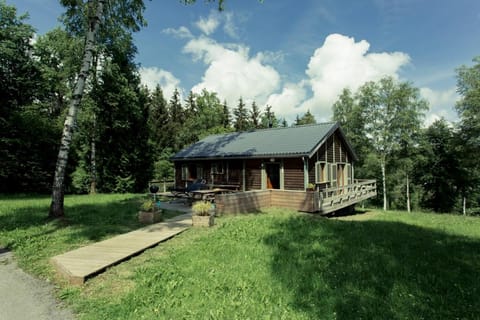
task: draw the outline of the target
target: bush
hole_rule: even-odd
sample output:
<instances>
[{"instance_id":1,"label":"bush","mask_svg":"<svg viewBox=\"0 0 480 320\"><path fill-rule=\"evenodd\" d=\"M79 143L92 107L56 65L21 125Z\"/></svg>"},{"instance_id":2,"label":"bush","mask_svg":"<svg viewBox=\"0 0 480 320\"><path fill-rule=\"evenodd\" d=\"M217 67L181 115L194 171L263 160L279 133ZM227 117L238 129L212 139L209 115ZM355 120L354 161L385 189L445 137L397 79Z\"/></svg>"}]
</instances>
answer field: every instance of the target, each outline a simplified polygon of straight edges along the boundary
<instances>
[{"instance_id":1,"label":"bush","mask_svg":"<svg viewBox=\"0 0 480 320\"><path fill-rule=\"evenodd\" d=\"M143 201L140 207L141 212L142 211L151 212L156 210L156 204L154 200L150 198L148 198Z\"/></svg>"},{"instance_id":2,"label":"bush","mask_svg":"<svg viewBox=\"0 0 480 320\"><path fill-rule=\"evenodd\" d=\"M199 201L201 202L196 202L192 207L192 211L194 215L202 216L206 216L210 215L210 209L212 208L212 204L208 202Z\"/></svg>"},{"instance_id":3,"label":"bush","mask_svg":"<svg viewBox=\"0 0 480 320\"><path fill-rule=\"evenodd\" d=\"M470 208L466 210L466 215L471 216L480 216L480 207L473 207L475 208Z\"/></svg>"}]
</instances>

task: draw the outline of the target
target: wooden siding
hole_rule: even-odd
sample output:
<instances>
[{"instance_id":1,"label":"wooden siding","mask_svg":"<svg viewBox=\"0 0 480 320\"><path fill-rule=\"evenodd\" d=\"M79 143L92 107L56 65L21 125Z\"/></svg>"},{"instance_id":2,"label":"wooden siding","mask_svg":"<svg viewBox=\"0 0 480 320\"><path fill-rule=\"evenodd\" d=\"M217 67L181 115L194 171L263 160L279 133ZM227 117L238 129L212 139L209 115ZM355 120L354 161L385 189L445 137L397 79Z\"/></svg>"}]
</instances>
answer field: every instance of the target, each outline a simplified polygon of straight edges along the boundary
<instances>
[{"instance_id":1,"label":"wooden siding","mask_svg":"<svg viewBox=\"0 0 480 320\"><path fill-rule=\"evenodd\" d=\"M319 149L316 156L317 156L317 161L326 161L326 146L324 143Z\"/></svg>"},{"instance_id":2,"label":"wooden siding","mask_svg":"<svg viewBox=\"0 0 480 320\"><path fill-rule=\"evenodd\" d=\"M303 160L300 158L294 158L290 159L284 159L284 189L289 190L304 190L304 181Z\"/></svg>"},{"instance_id":3,"label":"wooden siding","mask_svg":"<svg viewBox=\"0 0 480 320\"><path fill-rule=\"evenodd\" d=\"M332 136L328 138L326 143L327 151L327 162L331 162L330 163L334 162L334 155L333 140L333 136Z\"/></svg>"},{"instance_id":4,"label":"wooden siding","mask_svg":"<svg viewBox=\"0 0 480 320\"><path fill-rule=\"evenodd\" d=\"M229 194L217 195L215 196L216 214L223 214L227 213L231 214L242 213L251 213L260 212L262 208L271 207L271 198L270 194L271 190L264 190L262 191L259 190L255 191L251 191Z\"/></svg>"},{"instance_id":5,"label":"wooden siding","mask_svg":"<svg viewBox=\"0 0 480 320\"><path fill-rule=\"evenodd\" d=\"M286 208L299 211L310 212L318 212L322 214L326 214L347 208L352 208L356 203L376 196L376 180L356 180L355 183L341 188L327 188L319 192L307 191L279 190L264 190L234 193L218 195L215 197L216 211L219 214L226 214L249 213L260 212L263 208L272 207Z\"/></svg>"},{"instance_id":6,"label":"wooden siding","mask_svg":"<svg viewBox=\"0 0 480 320\"><path fill-rule=\"evenodd\" d=\"M261 188L261 166L262 162L263 161L259 160L254 159L256 160L247 160L246 163L246 174L245 172L246 178L246 190L260 190Z\"/></svg>"},{"instance_id":7,"label":"wooden siding","mask_svg":"<svg viewBox=\"0 0 480 320\"><path fill-rule=\"evenodd\" d=\"M314 212L318 211L319 193L313 192L278 190L274 190L253 191L229 194L217 195L215 199L216 207L216 212L219 214L228 214L251 213L260 212L263 208L274 207L279 207L308 212Z\"/></svg>"},{"instance_id":8,"label":"wooden siding","mask_svg":"<svg viewBox=\"0 0 480 320\"><path fill-rule=\"evenodd\" d=\"M242 183L242 161L240 160L231 160L233 161L229 161L229 172L227 181L227 184L241 185Z\"/></svg>"}]
</instances>

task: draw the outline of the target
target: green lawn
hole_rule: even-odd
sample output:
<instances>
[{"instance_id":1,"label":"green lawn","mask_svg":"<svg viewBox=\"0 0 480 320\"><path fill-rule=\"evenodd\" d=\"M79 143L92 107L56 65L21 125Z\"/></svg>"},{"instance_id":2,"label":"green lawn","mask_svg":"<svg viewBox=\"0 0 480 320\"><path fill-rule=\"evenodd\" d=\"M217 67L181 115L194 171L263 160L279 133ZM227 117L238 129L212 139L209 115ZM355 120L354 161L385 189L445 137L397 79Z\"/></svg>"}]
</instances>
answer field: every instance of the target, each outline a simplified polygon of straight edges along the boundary
<instances>
[{"instance_id":1,"label":"green lawn","mask_svg":"<svg viewBox=\"0 0 480 320\"><path fill-rule=\"evenodd\" d=\"M80 289L60 284L59 296L74 308L81 319L362 319L477 319L480 308L480 218L417 213L409 214L397 212L379 213L370 219L355 221L317 218L273 208L264 214L217 218L215 227L207 229L192 229L90 280ZM42 199L2 200L0 211L0 244L8 244L26 269L45 277L52 276L47 260L51 256L76 246L137 227L134 217L136 210L134 196L106 196L98 205L95 198L67 198L69 220L64 223L46 222L42 210L49 203ZM85 206L98 209L97 214L80 219ZM15 219L4 207L4 203L16 210ZM108 212L118 212L118 217L100 217ZM43 268L30 267L29 263L39 263ZM104 228L97 220L106 222Z\"/></svg>"}]
</instances>

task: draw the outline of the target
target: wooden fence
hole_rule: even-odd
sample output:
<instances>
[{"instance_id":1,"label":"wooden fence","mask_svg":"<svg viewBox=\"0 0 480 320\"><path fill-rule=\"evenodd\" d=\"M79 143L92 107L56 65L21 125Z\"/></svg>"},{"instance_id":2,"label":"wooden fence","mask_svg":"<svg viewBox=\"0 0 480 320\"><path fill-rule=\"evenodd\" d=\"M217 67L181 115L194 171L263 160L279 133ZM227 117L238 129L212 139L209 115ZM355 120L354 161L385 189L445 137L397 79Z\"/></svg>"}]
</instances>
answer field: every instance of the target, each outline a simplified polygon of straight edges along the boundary
<instances>
[{"instance_id":1,"label":"wooden fence","mask_svg":"<svg viewBox=\"0 0 480 320\"><path fill-rule=\"evenodd\" d=\"M356 180L354 184L335 188L329 188L319 191L302 191L280 190L271 189L267 190L251 191L216 195L215 200L217 213L221 214L230 213L249 213L260 212L262 208L273 207L278 207L307 212L318 212L324 214L339 210L354 205L363 200L376 196L376 180Z\"/></svg>"}]
</instances>

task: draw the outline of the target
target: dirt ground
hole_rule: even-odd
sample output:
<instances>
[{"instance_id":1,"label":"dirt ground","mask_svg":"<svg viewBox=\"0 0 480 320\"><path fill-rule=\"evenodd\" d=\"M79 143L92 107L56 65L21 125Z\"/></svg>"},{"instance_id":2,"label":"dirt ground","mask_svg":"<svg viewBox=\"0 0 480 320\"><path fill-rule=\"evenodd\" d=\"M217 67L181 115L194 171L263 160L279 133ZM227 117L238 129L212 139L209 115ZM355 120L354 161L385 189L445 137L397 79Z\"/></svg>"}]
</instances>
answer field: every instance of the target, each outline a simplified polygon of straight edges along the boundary
<instances>
[{"instance_id":1,"label":"dirt ground","mask_svg":"<svg viewBox=\"0 0 480 320\"><path fill-rule=\"evenodd\" d=\"M18 267L14 260L12 253L0 248L0 320L29 320L33 319L40 320L71 320L75 319L72 312L63 307L54 297L54 287L50 284L44 281L37 279L26 273Z\"/></svg>"}]
</instances>

